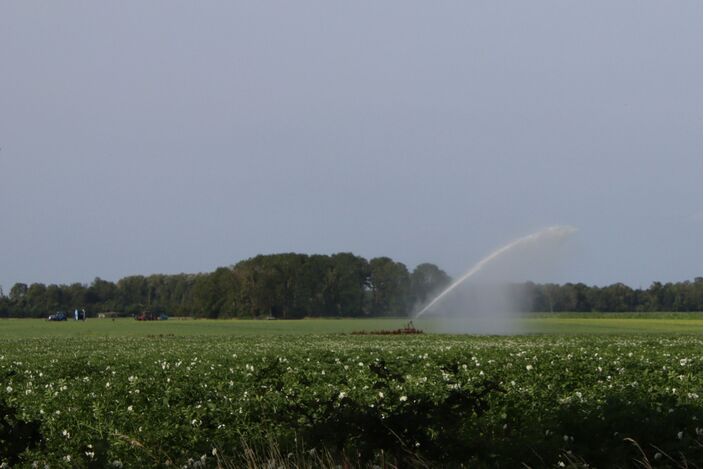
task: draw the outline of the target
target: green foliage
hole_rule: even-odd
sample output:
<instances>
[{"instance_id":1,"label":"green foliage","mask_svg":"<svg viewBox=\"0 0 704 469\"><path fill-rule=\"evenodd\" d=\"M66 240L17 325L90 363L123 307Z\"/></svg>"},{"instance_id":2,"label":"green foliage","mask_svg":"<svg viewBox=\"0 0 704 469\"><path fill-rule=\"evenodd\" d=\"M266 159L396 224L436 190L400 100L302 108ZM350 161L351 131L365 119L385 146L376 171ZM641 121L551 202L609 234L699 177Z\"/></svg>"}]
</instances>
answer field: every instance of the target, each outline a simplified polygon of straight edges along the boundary
<instances>
[{"instance_id":1,"label":"green foliage","mask_svg":"<svg viewBox=\"0 0 704 469\"><path fill-rule=\"evenodd\" d=\"M36 420L32 421L26 421L17 415L17 410L4 401L0 400L0 461L12 464L20 463L20 458L23 453L28 450L35 450L41 446L40 422Z\"/></svg>"},{"instance_id":2,"label":"green foliage","mask_svg":"<svg viewBox=\"0 0 704 469\"><path fill-rule=\"evenodd\" d=\"M403 315L408 312L409 280L409 274L406 268L402 263L398 263L387 257L372 258L369 263L370 269L370 277L371 297L370 312L375 315L382 315L386 314L395 315Z\"/></svg>"},{"instance_id":3,"label":"green foliage","mask_svg":"<svg viewBox=\"0 0 704 469\"><path fill-rule=\"evenodd\" d=\"M552 312L693 312L702 312L702 276L690 281L663 284L655 281L647 290L633 289L619 282L605 287L588 286L582 283L561 285L551 284L540 285L529 282L515 287L525 291L529 302L523 307L527 311Z\"/></svg>"},{"instance_id":4,"label":"green foliage","mask_svg":"<svg viewBox=\"0 0 704 469\"><path fill-rule=\"evenodd\" d=\"M90 316L108 311L131 316L147 309L173 316L189 316L207 318L245 318L270 317L274 318L400 316L412 315L451 282L451 278L434 264L422 263L410 273L404 264L383 256L368 260L350 253L328 255L284 254L258 255L229 267L221 267L210 273L143 276L139 275L124 277L116 283L97 278L88 286L77 283L69 285L15 284L7 296L0 295L0 317L43 317L60 310L85 309ZM702 278L698 277L692 281L666 283L654 282L648 290L633 289L621 283L600 287L569 283L564 285L524 283L512 285L511 293L519 300L522 311L555 312L646 312L669 311L681 312L702 311Z\"/></svg>"},{"instance_id":5,"label":"green foliage","mask_svg":"<svg viewBox=\"0 0 704 469\"><path fill-rule=\"evenodd\" d=\"M105 467L110 464L137 467L172 464L180 467L202 457L214 466L213 448L222 458L243 453L243 446L264 447L273 440L284 454L302 447L344 456L352 462L378 461L382 451L403 467L422 460L433 466L508 467L560 465L566 453L598 467L629 465L638 454L626 438L637 440L652 462L657 452L684 456L693 467L701 464L702 424L702 345L701 336L584 336L472 337L450 336L374 337L318 335L229 337L223 336L1 339L0 346L0 401L5 422L33 424L20 442L10 443L0 424L0 443L5 445L2 459L20 459L20 465L48 464L52 467Z\"/></svg>"},{"instance_id":6,"label":"green foliage","mask_svg":"<svg viewBox=\"0 0 704 469\"><path fill-rule=\"evenodd\" d=\"M410 291L412 295L411 301L416 305L416 309L432 300L434 296L438 294L451 283L451 278L443 271L433 264L427 263L422 263L416 267L410 277Z\"/></svg>"}]
</instances>

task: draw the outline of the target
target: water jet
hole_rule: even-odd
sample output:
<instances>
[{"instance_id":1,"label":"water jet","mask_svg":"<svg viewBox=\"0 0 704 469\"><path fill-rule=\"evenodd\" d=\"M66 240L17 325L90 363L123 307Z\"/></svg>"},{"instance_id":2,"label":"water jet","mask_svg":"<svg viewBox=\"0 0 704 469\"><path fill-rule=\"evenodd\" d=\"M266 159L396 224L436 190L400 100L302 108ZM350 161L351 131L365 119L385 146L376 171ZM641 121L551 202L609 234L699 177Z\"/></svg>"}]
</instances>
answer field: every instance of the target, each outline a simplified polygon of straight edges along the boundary
<instances>
[{"instance_id":1,"label":"water jet","mask_svg":"<svg viewBox=\"0 0 704 469\"><path fill-rule=\"evenodd\" d=\"M518 258L520 253L532 252L537 253L546 250L551 251L576 232L576 228L569 226L551 226L529 235L516 239L492 252L473 266L465 273L436 296L416 314L414 318L419 318L428 312L438 308L446 299L462 285L469 284L471 279L502 261L511 261L512 257ZM498 319L507 312L499 311L483 311L482 314L468 319L473 319L475 327L478 323L482 329L487 329L493 314ZM505 324L494 331L490 326L486 332L505 332ZM495 287L494 292L499 291ZM497 304L505 304L501 302Z\"/></svg>"}]
</instances>

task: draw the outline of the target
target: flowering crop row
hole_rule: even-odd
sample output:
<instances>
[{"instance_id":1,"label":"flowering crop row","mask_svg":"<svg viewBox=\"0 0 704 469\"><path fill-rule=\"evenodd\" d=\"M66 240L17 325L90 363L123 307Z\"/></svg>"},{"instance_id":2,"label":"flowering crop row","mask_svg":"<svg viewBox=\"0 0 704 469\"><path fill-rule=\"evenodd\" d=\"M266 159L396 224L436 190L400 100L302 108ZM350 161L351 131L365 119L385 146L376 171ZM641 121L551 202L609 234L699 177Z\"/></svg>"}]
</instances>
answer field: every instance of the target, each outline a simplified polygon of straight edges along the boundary
<instances>
[{"instance_id":1,"label":"flowering crop row","mask_svg":"<svg viewBox=\"0 0 704 469\"><path fill-rule=\"evenodd\" d=\"M522 463L541 466L581 460L601 465L643 457L629 439L637 441L651 463L671 457L701 463L702 421L702 342L700 337L558 337L554 336L486 337L425 335L406 337L309 335L294 337L178 337L3 340L0 349L0 420L0 458L11 464L87 467L187 464L193 461L214 462L216 457L236 457L244 445L260 448L273 442L284 450L322 448L356 461L374 461L383 450L398 461L515 467Z\"/></svg>"}]
</instances>

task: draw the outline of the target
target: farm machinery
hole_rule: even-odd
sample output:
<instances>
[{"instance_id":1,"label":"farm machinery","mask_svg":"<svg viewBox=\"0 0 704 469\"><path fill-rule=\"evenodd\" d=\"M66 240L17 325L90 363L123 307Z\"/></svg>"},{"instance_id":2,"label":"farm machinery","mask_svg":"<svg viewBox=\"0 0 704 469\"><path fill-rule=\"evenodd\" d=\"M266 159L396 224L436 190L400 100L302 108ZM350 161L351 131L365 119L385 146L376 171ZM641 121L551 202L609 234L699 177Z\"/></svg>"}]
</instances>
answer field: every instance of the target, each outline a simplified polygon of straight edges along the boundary
<instances>
[{"instance_id":1,"label":"farm machinery","mask_svg":"<svg viewBox=\"0 0 704 469\"><path fill-rule=\"evenodd\" d=\"M405 327L397 329L391 330L365 331L355 331L351 333L354 335L407 335L422 334L423 331L415 327L412 321L409 321Z\"/></svg>"},{"instance_id":2,"label":"farm machinery","mask_svg":"<svg viewBox=\"0 0 704 469\"><path fill-rule=\"evenodd\" d=\"M148 321L163 320L167 320L168 316L164 313L159 314L151 311L145 311L135 316L135 319L139 321Z\"/></svg>"}]
</instances>

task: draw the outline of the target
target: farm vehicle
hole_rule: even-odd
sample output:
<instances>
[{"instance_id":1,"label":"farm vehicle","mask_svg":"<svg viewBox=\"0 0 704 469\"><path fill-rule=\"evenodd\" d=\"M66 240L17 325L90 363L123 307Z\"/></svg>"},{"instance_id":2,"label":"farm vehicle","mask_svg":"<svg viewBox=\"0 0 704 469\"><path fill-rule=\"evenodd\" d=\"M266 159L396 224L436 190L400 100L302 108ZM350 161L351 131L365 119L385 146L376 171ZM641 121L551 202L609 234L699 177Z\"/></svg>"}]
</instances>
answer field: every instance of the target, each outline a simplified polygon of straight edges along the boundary
<instances>
[{"instance_id":1,"label":"farm vehicle","mask_svg":"<svg viewBox=\"0 0 704 469\"><path fill-rule=\"evenodd\" d=\"M68 320L66 312L60 311L56 313L49 316L48 319L50 321L64 321Z\"/></svg>"},{"instance_id":2,"label":"farm vehicle","mask_svg":"<svg viewBox=\"0 0 704 469\"><path fill-rule=\"evenodd\" d=\"M160 313L160 314L149 311L145 311L135 316L135 319L139 321L148 321L163 320L167 320L168 316L164 313Z\"/></svg>"}]
</instances>

